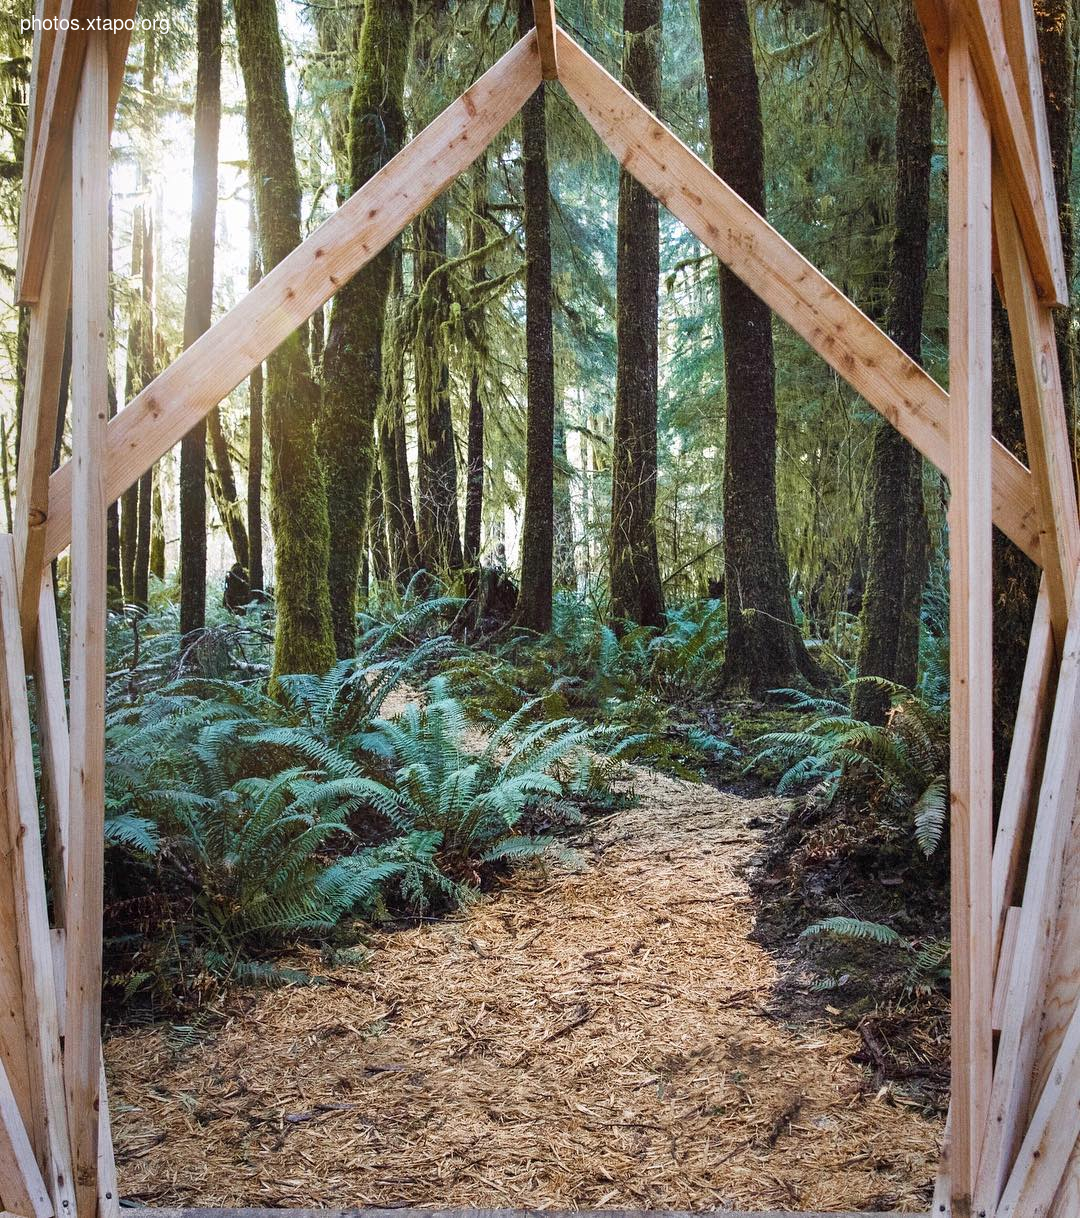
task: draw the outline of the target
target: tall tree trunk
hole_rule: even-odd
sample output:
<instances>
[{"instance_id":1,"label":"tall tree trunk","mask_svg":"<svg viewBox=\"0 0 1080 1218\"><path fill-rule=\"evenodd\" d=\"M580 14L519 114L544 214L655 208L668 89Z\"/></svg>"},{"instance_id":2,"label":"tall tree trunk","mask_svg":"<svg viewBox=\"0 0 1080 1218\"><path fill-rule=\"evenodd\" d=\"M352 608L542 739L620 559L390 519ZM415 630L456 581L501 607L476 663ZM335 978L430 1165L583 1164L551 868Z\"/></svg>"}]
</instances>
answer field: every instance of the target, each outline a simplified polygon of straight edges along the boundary
<instances>
[{"instance_id":1,"label":"tall tree trunk","mask_svg":"<svg viewBox=\"0 0 1080 1218\"><path fill-rule=\"evenodd\" d=\"M197 36L197 67L192 195L183 342L185 349L209 328L212 314L217 203L218 154L221 106L220 82L221 68L222 0L198 0L196 16ZM205 421L200 421L181 442L179 485L180 535L179 581L180 585L180 630L182 646L205 627L207 562L206 463Z\"/></svg>"},{"instance_id":2,"label":"tall tree trunk","mask_svg":"<svg viewBox=\"0 0 1080 1218\"><path fill-rule=\"evenodd\" d=\"M248 382L249 412L249 434L246 501L250 567L249 572L249 585L253 591L262 591L264 585L262 519L263 427L263 365L259 364L253 369ZM258 283L261 277L254 203L252 199L249 222L250 236L248 285L250 290Z\"/></svg>"},{"instance_id":3,"label":"tall tree trunk","mask_svg":"<svg viewBox=\"0 0 1080 1218\"><path fill-rule=\"evenodd\" d=\"M318 394L310 373L306 326L302 326L273 353L267 363L265 406L270 455L270 511L276 551L276 624L273 675L327 671L335 658L328 586L329 530L326 488L315 440ZM301 194L294 153L292 119L286 87L282 47L275 0L234 0L238 50L245 86L250 169L256 206L263 269L270 270L299 244Z\"/></svg>"},{"instance_id":4,"label":"tall tree trunk","mask_svg":"<svg viewBox=\"0 0 1080 1218\"><path fill-rule=\"evenodd\" d=\"M883 418L876 425L869 480L867 564L857 669L860 676L877 676L911 687L916 681L922 593L927 571L927 533L922 492L922 459L915 449ZM932 121L934 82L921 29L912 3L902 5L902 21L896 69L896 183L893 244L891 254L887 328L891 338L916 361L920 360L928 245ZM884 722L890 696L870 683L855 686L852 698L852 715L873 722Z\"/></svg>"},{"instance_id":5,"label":"tall tree trunk","mask_svg":"<svg viewBox=\"0 0 1080 1218\"><path fill-rule=\"evenodd\" d=\"M1034 565L995 529L993 541L994 764L996 796L1000 795L1008 758L1040 575ZM1075 238L1070 193L1075 111L1074 106L1076 17L1071 0L1037 0L1035 7L1053 167L1067 273L1071 282L1075 253ZM993 351L993 420L995 437L1026 463L1027 455L1007 315L995 296ZM1070 434L1074 434L1075 348L1071 333L1073 308L1056 311L1058 352L1066 410L1069 415Z\"/></svg>"},{"instance_id":6,"label":"tall tree trunk","mask_svg":"<svg viewBox=\"0 0 1080 1218\"><path fill-rule=\"evenodd\" d=\"M156 467L153 485L152 504L151 538L149 568L154 577L163 582L165 578L165 543L164 520L161 486L164 463L160 461Z\"/></svg>"},{"instance_id":7,"label":"tall tree trunk","mask_svg":"<svg viewBox=\"0 0 1080 1218\"><path fill-rule=\"evenodd\" d=\"M392 248L386 248L340 289L334 301L324 359L324 401L319 427L320 452L326 469L331 544L329 577L335 646L339 657L350 657L355 652L357 584L374 462L374 424L381 386L381 363L385 313L394 257ZM355 193L400 150L405 140L404 92L414 17L413 0L367 0L360 31L349 119L349 192Z\"/></svg>"},{"instance_id":8,"label":"tall tree trunk","mask_svg":"<svg viewBox=\"0 0 1080 1218\"><path fill-rule=\"evenodd\" d=\"M616 307L617 355L613 449L610 560L611 614L617 629L626 621L659 628L665 617L656 536L659 262L659 216L657 199L622 168L619 183ZM624 0L623 84L645 105L658 114L661 102L662 0Z\"/></svg>"},{"instance_id":9,"label":"tall tree trunk","mask_svg":"<svg viewBox=\"0 0 1080 1218\"><path fill-rule=\"evenodd\" d=\"M474 572L479 562L481 542L484 475L484 409L481 378L481 343L475 339L470 353L469 400L463 550L465 565ZM488 159L485 151L474 165L473 190L473 211L468 228L469 251L474 259L472 266L473 285L480 293L487 275L483 258L475 256L485 243L484 219L488 200ZM482 332L484 318L482 312L473 323L478 334Z\"/></svg>"},{"instance_id":10,"label":"tall tree trunk","mask_svg":"<svg viewBox=\"0 0 1080 1218\"><path fill-rule=\"evenodd\" d=\"M724 266L719 269L727 408L724 479L724 554L728 628L725 682L758 690L788 684L799 674L818 680L819 671L807 652L791 611L788 565L779 544L775 469L777 424L773 343L770 310ZM755 209L765 215L763 132L759 93L746 0L702 0L699 6L714 169Z\"/></svg>"},{"instance_id":11,"label":"tall tree trunk","mask_svg":"<svg viewBox=\"0 0 1080 1218\"><path fill-rule=\"evenodd\" d=\"M372 569L376 580L381 586L387 584L392 577L387 534L385 506L380 469L377 462L373 471L367 517L367 539L370 550Z\"/></svg>"},{"instance_id":12,"label":"tall tree trunk","mask_svg":"<svg viewBox=\"0 0 1080 1218\"><path fill-rule=\"evenodd\" d=\"M106 571L107 603L111 611L122 610L123 600L120 555L119 504L114 501L109 504L107 511L106 550ZM110 330L109 335L108 414L110 421L116 414L118 409L116 380L113 370L115 366L115 291L113 287L113 274L114 268L113 253L114 237L112 201L110 197L108 216L109 229L108 246L109 299L108 306Z\"/></svg>"},{"instance_id":13,"label":"tall tree trunk","mask_svg":"<svg viewBox=\"0 0 1080 1218\"><path fill-rule=\"evenodd\" d=\"M138 388L146 387L154 377L155 355L154 280L155 273L153 224L148 205L144 205L141 214L143 228L141 242L141 312ZM151 552L151 536L153 525L152 502L156 467L150 467L139 480L137 515L137 533L132 602L144 611L148 605ZM152 75L149 84L144 85L148 92L152 91Z\"/></svg>"},{"instance_id":14,"label":"tall tree trunk","mask_svg":"<svg viewBox=\"0 0 1080 1218\"><path fill-rule=\"evenodd\" d=\"M391 558L396 584L403 589L420 569L419 545L413 503L404 413L405 383L405 343L403 334L401 284L402 259L400 245L396 249L383 345L383 376L379 428L379 451Z\"/></svg>"},{"instance_id":15,"label":"tall tree trunk","mask_svg":"<svg viewBox=\"0 0 1080 1218\"><path fill-rule=\"evenodd\" d=\"M554 583L556 587L576 589L576 576L571 481L573 474L567 447L565 402L560 398L556 404L554 440Z\"/></svg>"},{"instance_id":16,"label":"tall tree trunk","mask_svg":"<svg viewBox=\"0 0 1080 1218\"><path fill-rule=\"evenodd\" d=\"M525 500L521 542L521 582L517 614L518 624L543 633L551 627L554 536L553 471L555 397L553 344L551 245L545 103L545 87L542 83L522 108L523 193L524 197L527 397ZM519 0L518 33L522 37L534 24L531 0Z\"/></svg>"},{"instance_id":17,"label":"tall tree trunk","mask_svg":"<svg viewBox=\"0 0 1080 1218\"><path fill-rule=\"evenodd\" d=\"M209 483L216 507L230 541L236 561L248 572L250 567L250 550L244 510L239 501L231 454L220 416L220 408L214 408L206 418L211 457L207 470Z\"/></svg>"},{"instance_id":18,"label":"tall tree trunk","mask_svg":"<svg viewBox=\"0 0 1080 1218\"><path fill-rule=\"evenodd\" d=\"M421 566L430 573L446 574L459 571L463 564L458 513L457 463L451 408L448 366L442 327L448 305L444 274L447 254L447 202L444 196L428 207L413 225L416 236L415 273L418 324L414 352L416 387L418 456L417 503L416 517Z\"/></svg>"}]
</instances>

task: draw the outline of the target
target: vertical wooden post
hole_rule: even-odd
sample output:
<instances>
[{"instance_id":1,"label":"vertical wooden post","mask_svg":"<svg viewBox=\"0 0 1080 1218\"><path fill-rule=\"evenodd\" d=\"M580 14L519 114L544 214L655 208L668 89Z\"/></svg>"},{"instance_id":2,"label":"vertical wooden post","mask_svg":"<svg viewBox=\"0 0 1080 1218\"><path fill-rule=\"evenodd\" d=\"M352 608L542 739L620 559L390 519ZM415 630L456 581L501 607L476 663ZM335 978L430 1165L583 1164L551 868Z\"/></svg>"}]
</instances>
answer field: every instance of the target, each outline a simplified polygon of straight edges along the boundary
<instances>
[{"instance_id":1,"label":"vertical wooden post","mask_svg":"<svg viewBox=\"0 0 1080 1218\"><path fill-rule=\"evenodd\" d=\"M72 176L73 199L72 372L73 523L71 558L70 755L65 1070L78 1211L85 1218L96 1213L100 1087L100 1008L101 994L104 788L104 717L106 589L106 502L104 484L105 433L107 422L107 275L109 111L106 34L91 32L73 129Z\"/></svg>"},{"instance_id":2,"label":"vertical wooden post","mask_svg":"<svg viewBox=\"0 0 1080 1218\"><path fill-rule=\"evenodd\" d=\"M988 122L965 37L956 29L949 51L949 117L950 499L951 768L952 1070L951 1182L954 1218L968 1218L972 1213L980 1150L988 1112L992 1065L992 1009L993 947L991 861L992 850L991 485L991 148Z\"/></svg>"}]
</instances>

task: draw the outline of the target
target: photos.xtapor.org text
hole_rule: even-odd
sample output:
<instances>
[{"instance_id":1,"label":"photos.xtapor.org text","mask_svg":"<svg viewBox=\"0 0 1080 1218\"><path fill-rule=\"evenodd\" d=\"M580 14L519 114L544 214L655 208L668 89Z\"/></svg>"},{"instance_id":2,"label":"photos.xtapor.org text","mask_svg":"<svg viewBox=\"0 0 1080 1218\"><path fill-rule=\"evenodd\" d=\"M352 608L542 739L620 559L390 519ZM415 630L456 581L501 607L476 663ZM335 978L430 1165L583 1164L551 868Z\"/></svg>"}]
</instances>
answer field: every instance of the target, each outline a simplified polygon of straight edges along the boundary
<instances>
[{"instance_id":1,"label":"photos.xtapor.org text","mask_svg":"<svg viewBox=\"0 0 1080 1218\"><path fill-rule=\"evenodd\" d=\"M68 18L49 17L49 18L33 17L20 19L20 32L95 31L107 32L126 31L151 31L168 33L170 29L170 18L166 16L152 17L116 18L101 16L89 18L72 17Z\"/></svg>"}]
</instances>

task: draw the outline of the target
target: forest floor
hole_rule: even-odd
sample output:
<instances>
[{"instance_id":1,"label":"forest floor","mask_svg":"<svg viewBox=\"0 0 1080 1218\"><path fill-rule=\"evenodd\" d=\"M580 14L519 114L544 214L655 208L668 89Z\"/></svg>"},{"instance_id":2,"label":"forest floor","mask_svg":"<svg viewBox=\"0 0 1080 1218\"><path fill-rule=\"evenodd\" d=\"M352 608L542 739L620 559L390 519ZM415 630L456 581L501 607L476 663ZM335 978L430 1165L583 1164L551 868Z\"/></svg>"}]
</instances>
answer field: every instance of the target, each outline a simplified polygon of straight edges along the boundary
<instances>
[{"instance_id":1,"label":"forest floor","mask_svg":"<svg viewBox=\"0 0 1080 1218\"><path fill-rule=\"evenodd\" d=\"M784 964L752 939L756 911L746 872L785 815L780 799L745 797L639 770L634 775L638 804L591 822L576 836L577 862L519 869L493 893L456 915L369 934L361 962L328 967L316 952L293 961L317 975L319 984L260 991L232 990L213 1019L197 1030L162 1026L130 1030L109 1039L107 1055L121 1194L148 1205L287 1206L427 1205L445 1207L894 1210L926 1211L942 1126L918 1096L873 1078L858 1062L860 1035L781 998Z\"/></svg>"}]
</instances>

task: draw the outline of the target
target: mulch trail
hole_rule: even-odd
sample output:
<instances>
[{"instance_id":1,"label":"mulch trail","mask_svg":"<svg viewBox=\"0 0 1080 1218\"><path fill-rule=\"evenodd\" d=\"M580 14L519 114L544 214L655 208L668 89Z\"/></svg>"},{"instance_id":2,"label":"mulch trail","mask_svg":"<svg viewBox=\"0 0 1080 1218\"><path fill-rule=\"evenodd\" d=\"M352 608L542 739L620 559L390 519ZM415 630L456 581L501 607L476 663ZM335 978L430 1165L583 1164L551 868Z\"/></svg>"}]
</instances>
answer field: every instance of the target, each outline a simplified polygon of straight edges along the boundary
<instances>
[{"instance_id":1,"label":"mulch trail","mask_svg":"<svg viewBox=\"0 0 1080 1218\"><path fill-rule=\"evenodd\" d=\"M791 1024L769 1007L778 973L775 960L750 940L753 913L743 868L759 841L746 822L776 807L638 771L639 805L591 826L581 841L581 865L523 869L495 894L450 919L372 935L363 967L314 968L328 983L230 997L225 1019L201 1040L178 1047L175 1032L159 1027L117 1035L106 1045L121 1194L151 1205L344 1207L399 1204L455 1207L860 1210L926 1210L941 1126L898 1089L876 1087L852 1058L862 1047L856 1033L815 1022Z\"/></svg>"}]
</instances>

